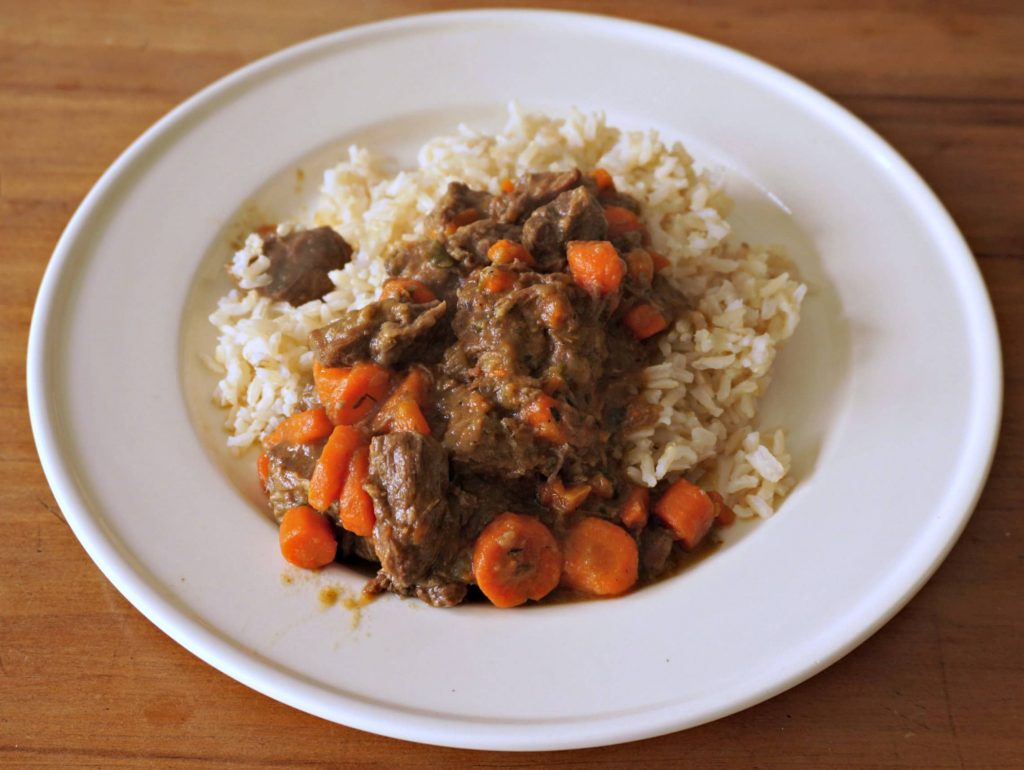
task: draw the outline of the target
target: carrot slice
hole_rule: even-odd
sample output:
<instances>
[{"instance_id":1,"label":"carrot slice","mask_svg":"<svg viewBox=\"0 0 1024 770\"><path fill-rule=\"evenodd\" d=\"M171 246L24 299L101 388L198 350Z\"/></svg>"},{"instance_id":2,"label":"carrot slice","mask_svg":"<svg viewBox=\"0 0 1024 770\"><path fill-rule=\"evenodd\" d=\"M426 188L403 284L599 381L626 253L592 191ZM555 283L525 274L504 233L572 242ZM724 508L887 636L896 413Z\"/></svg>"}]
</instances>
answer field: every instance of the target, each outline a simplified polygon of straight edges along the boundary
<instances>
[{"instance_id":1,"label":"carrot slice","mask_svg":"<svg viewBox=\"0 0 1024 770\"><path fill-rule=\"evenodd\" d=\"M664 256L654 251L648 250L653 262L653 267L656 273L672 265L669 260Z\"/></svg>"},{"instance_id":2,"label":"carrot slice","mask_svg":"<svg viewBox=\"0 0 1024 770\"><path fill-rule=\"evenodd\" d=\"M420 366L413 366L396 388L392 395L410 396L421 407L426 405L431 385L431 378L427 370Z\"/></svg>"},{"instance_id":3,"label":"carrot slice","mask_svg":"<svg viewBox=\"0 0 1024 770\"><path fill-rule=\"evenodd\" d=\"M357 364L350 368L337 367L329 368L322 367L318 363L314 365L314 380L318 397L332 423L351 425L365 417L386 396L390 382L390 372L375 364L367 362Z\"/></svg>"},{"instance_id":4,"label":"carrot slice","mask_svg":"<svg viewBox=\"0 0 1024 770\"><path fill-rule=\"evenodd\" d=\"M575 282L592 295L606 295L619 290L625 271L625 266L613 245L608 241L570 241L567 246L567 255L570 272Z\"/></svg>"},{"instance_id":5,"label":"carrot slice","mask_svg":"<svg viewBox=\"0 0 1024 770\"><path fill-rule=\"evenodd\" d=\"M558 514L566 514L580 507L590 494L592 490L592 486L588 484L583 484L566 487L560 478L556 477L540 486L538 497L541 503Z\"/></svg>"},{"instance_id":6,"label":"carrot slice","mask_svg":"<svg viewBox=\"0 0 1024 770\"><path fill-rule=\"evenodd\" d=\"M261 452L257 459L257 473L261 488L266 494L267 490L267 484L269 476L269 457L265 452Z\"/></svg>"},{"instance_id":7,"label":"carrot slice","mask_svg":"<svg viewBox=\"0 0 1024 770\"><path fill-rule=\"evenodd\" d=\"M338 425L334 429L314 467L308 490L308 502L315 509L322 512L338 499L343 487L352 455L358 447L364 444L366 440L362 430L348 425Z\"/></svg>"},{"instance_id":8,"label":"carrot slice","mask_svg":"<svg viewBox=\"0 0 1024 770\"><path fill-rule=\"evenodd\" d=\"M378 413L373 425L374 430L380 432L416 432L428 436L431 432L429 424L415 400L409 396L400 396L396 398L392 396L384 405Z\"/></svg>"},{"instance_id":9,"label":"carrot slice","mask_svg":"<svg viewBox=\"0 0 1024 770\"><path fill-rule=\"evenodd\" d=\"M515 189L515 185L514 181L510 178L503 178L500 183L500 189L505 193L512 193Z\"/></svg>"},{"instance_id":10,"label":"carrot slice","mask_svg":"<svg viewBox=\"0 0 1024 770\"><path fill-rule=\"evenodd\" d=\"M507 512L500 515L487 525L476 540L473 552L473 576L482 593L496 606L504 608L520 605L529 600L540 600L557 586L561 575L562 557L557 541L547 526L536 517Z\"/></svg>"},{"instance_id":11,"label":"carrot slice","mask_svg":"<svg viewBox=\"0 0 1024 770\"><path fill-rule=\"evenodd\" d=\"M710 528L715 516L715 506L708 494L695 485L684 479L680 479L670 486L657 502L654 507L655 514L670 528L677 539L682 541L689 548L695 547L706 534Z\"/></svg>"},{"instance_id":12,"label":"carrot slice","mask_svg":"<svg viewBox=\"0 0 1024 770\"><path fill-rule=\"evenodd\" d=\"M509 290L513 285L515 281L515 277L513 273L504 270L496 269L486 271L481 280L481 288L491 294L497 294Z\"/></svg>"},{"instance_id":13,"label":"carrot slice","mask_svg":"<svg viewBox=\"0 0 1024 770\"><path fill-rule=\"evenodd\" d=\"M514 261L519 261L530 267L534 267L536 263L529 251L522 244L506 239L501 239L492 244L488 249L486 256L491 263L497 265L511 265Z\"/></svg>"},{"instance_id":14,"label":"carrot slice","mask_svg":"<svg viewBox=\"0 0 1024 770\"><path fill-rule=\"evenodd\" d=\"M631 530L638 530L647 525L650 492L646 486L633 485L627 494L620 511L620 518L624 526Z\"/></svg>"},{"instance_id":15,"label":"carrot slice","mask_svg":"<svg viewBox=\"0 0 1024 770\"><path fill-rule=\"evenodd\" d=\"M664 330L668 327L667 321L659 309L650 303L641 303L628 310L623 317L623 322L637 340L644 340Z\"/></svg>"},{"instance_id":16,"label":"carrot slice","mask_svg":"<svg viewBox=\"0 0 1024 770\"><path fill-rule=\"evenodd\" d=\"M595 168L592 174L599 194L605 192L611 192L616 190L612 177L608 171L602 168Z\"/></svg>"},{"instance_id":17,"label":"carrot slice","mask_svg":"<svg viewBox=\"0 0 1024 770\"><path fill-rule=\"evenodd\" d=\"M641 230L644 228L638 216L628 209L623 207L610 205L603 207L605 217L608 224L607 235L609 239L613 239L630 232Z\"/></svg>"},{"instance_id":18,"label":"carrot slice","mask_svg":"<svg viewBox=\"0 0 1024 770\"><path fill-rule=\"evenodd\" d=\"M569 439L568 432L562 419L559 409L560 402L546 394L542 393L520 411L519 417L530 425L538 436L554 443L567 443Z\"/></svg>"},{"instance_id":19,"label":"carrot slice","mask_svg":"<svg viewBox=\"0 0 1024 770\"><path fill-rule=\"evenodd\" d=\"M281 522L279 532L279 542L282 555L290 564L307 569L316 569L332 562L336 556L337 546L337 539L328 519L308 506L300 506L287 510Z\"/></svg>"},{"instance_id":20,"label":"carrot slice","mask_svg":"<svg viewBox=\"0 0 1024 770\"><path fill-rule=\"evenodd\" d=\"M563 544L564 557L562 579L562 584L571 589L585 594L597 596L616 596L624 593L634 586L638 578L639 556L636 541L625 530L609 521L593 517L586 517L571 528Z\"/></svg>"},{"instance_id":21,"label":"carrot slice","mask_svg":"<svg viewBox=\"0 0 1024 770\"><path fill-rule=\"evenodd\" d=\"M377 432L400 431L414 431L427 436L431 433L430 427L420 407L426 403L430 384L429 374L421 367L413 367L380 408L373 422L373 430Z\"/></svg>"},{"instance_id":22,"label":"carrot slice","mask_svg":"<svg viewBox=\"0 0 1024 770\"><path fill-rule=\"evenodd\" d=\"M369 447L364 445L359 447L353 452L339 500L339 522L343 528L357 535L365 537L372 535L374 525L376 521L372 499L364 488L364 484L369 477Z\"/></svg>"},{"instance_id":23,"label":"carrot slice","mask_svg":"<svg viewBox=\"0 0 1024 770\"><path fill-rule=\"evenodd\" d=\"M315 408L292 415L281 422L263 441L264 447L269 448L283 442L291 444L310 443L317 441L330 434L333 426L325 410L321 408Z\"/></svg>"},{"instance_id":24,"label":"carrot slice","mask_svg":"<svg viewBox=\"0 0 1024 770\"><path fill-rule=\"evenodd\" d=\"M655 270L652 256L645 250L640 248L631 250L626 256L626 261L630 277L635 281L645 286L649 286L653 280Z\"/></svg>"},{"instance_id":25,"label":"carrot slice","mask_svg":"<svg viewBox=\"0 0 1024 770\"><path fill-rule=\"evenodd\" d=\"M426 303L436 300L436 294L424 283L414 279L396 279L385 281L381 291L381 299L393 298L402 301L418 303Z\"/></svg>"}]
</instances>

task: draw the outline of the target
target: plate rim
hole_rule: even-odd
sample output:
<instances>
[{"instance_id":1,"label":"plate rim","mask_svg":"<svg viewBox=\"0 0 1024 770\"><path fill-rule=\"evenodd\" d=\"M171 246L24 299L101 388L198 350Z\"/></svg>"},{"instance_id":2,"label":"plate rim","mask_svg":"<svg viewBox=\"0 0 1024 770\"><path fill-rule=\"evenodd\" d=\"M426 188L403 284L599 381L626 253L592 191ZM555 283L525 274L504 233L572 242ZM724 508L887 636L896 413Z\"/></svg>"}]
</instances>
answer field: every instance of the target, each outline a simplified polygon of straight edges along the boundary
<instances>
[{"instance_id":1,"label":"plate rim","mask_svg":"<svg viewBox=\"0 0 1024 770\"><path fill-rule=\"evenodd\" d=\"M452 747L500 750L568 749L613 744L661 735L712 721L762 702L802 682L839 660L877 631L913 598L944 561L969 521L988 477L998 441L1003 395L1001 347L993 308L976 260L954 221L929 186L899 153L871 128L824 94L791 75L746 53L681 31L613 16L553 10L477 9L401 16L333 31L264 56L220 78L173 108L133 141L105 171L79 205L59 239L43 275L32 314L26 358L27 397L32 431L44 473L71 529L93 562L122 595L151 622L197 657L250 688L290 706L325 719L390 737ZM885 160L903 198L913 200L915 210L929 211L929 229L962 258L960 275L970 282L960 293L973 301L965 305L979 391L988 391L969 423L966 442L981 450L973 455L975 462L953 477L940 510L952 513L935 537L908 550L894 576L878 589L886 594L871 622L834 631L841 643L826 645L828 652L758 690L702 713L699 718L673 718L674 707L651 709L642 727L623 717L587 718L587 728L569 736L491 720L469 721L405 711L396 725L392 708L339 696L346 704L343 715L322 703L322 692L313 684L297 680L218 632L210 630L164 596L155 586L108 541L63 459L58 425L54 423L47 383L49 340L57 335L53 299L73 259L74 246L118 179L161 140L196 113L217 108L217 100L237 87L283 67L296 66L324 49L359 38L371 44L375 36L458 23L491 23L508 19L548 22L556 19L618 28L636 34L656 36L704 56L759 83L790 93L838 132ZM475 732L468 735L465 726L471 723Z\"/></svg>"}]
</instances>

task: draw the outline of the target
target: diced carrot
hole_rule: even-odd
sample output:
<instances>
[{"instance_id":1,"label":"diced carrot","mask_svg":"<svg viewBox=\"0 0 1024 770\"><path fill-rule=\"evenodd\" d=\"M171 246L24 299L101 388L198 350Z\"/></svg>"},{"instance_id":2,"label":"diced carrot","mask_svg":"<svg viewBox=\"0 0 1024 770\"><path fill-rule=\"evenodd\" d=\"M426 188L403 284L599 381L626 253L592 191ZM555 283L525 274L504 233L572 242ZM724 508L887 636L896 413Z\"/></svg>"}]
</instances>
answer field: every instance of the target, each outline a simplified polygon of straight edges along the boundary
<instances>
[{"instance_id":1,"label":"diced carrot","mask_svg":"<svg viewBox=\"0 0 1024 770\"><path fill-rule=\"evenodd\" d=\"M554 443L567 443L569 439L568 433L562 419L559 409L560 402L548 395L542 393L520 411L520 418L530 425L538 436Z\"/></svg>"},{"instance_id":2,"label":"diced carrot","mask_svg":"<svg viewBox=\"0 0 1024 770\"><path fill-rule=\"evenodd\" d=\"M579 508L587 498L592 490L591 485L583 484L566 487L558 476L542 484L539 490L538 498L542 504L558 514L566 514Z\"/></svg>"},{"instance_id":3,"label":"diced carrot","mask_svg":"<svg viewBox=\"0 0 1024 770\"><path fill-rule=\"evenodd\" d=\"M529 600L540 600L557 586L561 577L562 557L557 541L547 526L536 517L507 512L498 516L485 527L474 544L473 557L473 576L481 591L495 606L504 608L520 605Z\"/></svg>"},{"instance_id":4,"label":"diced carrot","mask_svg":"<svg viewBox=\"0 0 1024 770\"><path fill-rule=\"evenodd\" d=\"M669 267L671 264L667 258L659 253L648 249L648 252L652 259L654 271L657 272Z\"/></svg>"},{"instance_id":5,"label":"diced carrot","mask_svg":"<svg viewBox=\"0 0 1024 770\"><path fill-rule=\"evenodd\" d=\"M623 317L623 322L637 340L646 339L666 329L668 324L664 316L658 308L648 303L641 303L628 310Z\"/></svg>"},{"instance_id":6,"label":"diced carrot","mask_svg":"<svg viewBox=\"0 0 1024 770\"><path fill-rule=\"evenodd\" d=\"M644 286L649 286L652 282L655 270L652 257L646 250L637 248L629 252L626 256L626 261L628 268L628 273L633 280Z\"/></svg>"},{"instance_id":7,"label":"diced carrot","mask_svg":"<svg viewBox=\"0 0 1024 770\"><path fill-rule=\"evenodd\" d=\"M602 168L596 168L592 174L599 194L605 192L615 191L615 186L612 177L608 171Z\"/></svg>"},{"instance_id":8,"label":"diced carrot","mask_svg":"<svg viewBox=\"0 0 1024 770\"><path fill-rule=\"evenodd\" d=\"M337 550L337 539L327 517L307 506L300 506L287 510L281 522L279 532L279 542L282 555L290 564L307 569L317 569L330 563L334 560Z\"/></svg>"},{"instance_id":9,"label":"diced carrot","mask_svg":"<svg viewBox=\"0 0 1024 770\"><path fill-rule=\"evenodd\" d=\"M395 279L385 281L381 291L381 299L393 298L402 301L418 303L425 303L434 301L437 295L423 282L413 279Z\"/></svg>"},{"instance_id":10,"label":"diced carrot","mask_svg":"<svg viewBox=\"0 0 1024 770\"><path fill-rule=\"evenodd\" d=\"M410 368L407 374L396 388L392 395L410 396L422 407L426 405L431 385L430 374L421 366L416 365Z\"/></svg>"},{"instance_id":11,"label":"diced carrot","mask_svg":"<svg viewBox=\"0 0 1024 770\"><path fill-rule=\"evenodd\" d=\"M349 462L346 478L339 499L339 522L344 529L360 536L367 537L371 535L376 521L372 499L365 490L363 485L369 477L369 448L365 444L355 449Z\"/></svg>"},{"instance_id":12,"label":"diced carrot","mask_svg":"<svg viewBox=\"0 0 1024 770\"><path fill-rule=\"evenodd\" d=\"M625 272L625 266L613 245L608 241L570 241L567 246L567 255L570 272L575 282L584 289L594 295L606 295L618 290Z\"/></svg>"},{"instance_id":13,"label":"diced carrot","mask_svg":"<svg viewBox=\"0 0 1024 770\"><path fill-rule=\"evenodd\" d=\"M325 368L314 364L314 380L319 400L323 404L332 423L349 425L354 424L370 413L375 406L383 400L387 393L390 382L390 372L374 363L364 362L349 368Z\"/></svg>"},{"instance_id":14,"label":"diced carrot","mask_svg":"<svg viewBox=\"0 0 1024 770\"><path fill-rule=\"evenodd\" d=\"M646 486L633 485L627 494L620 511L620 519L625 527L631 530L638 530L647 525L650 492Z\"/></svg>"},{"instance_id":15,"label":"diced carrot","mask_svg":"<svg viewBox=\"0 0 1024 770\"><path fill-rule=\"evenodd\" d=\"M283 442L291 444L311 443L319 440L330 434L333 426L325 410L321 408L315 408L292 415L281 422L263 441L265 447L269 448Z\"/></svg>"},{"instance_id":16,"label":"diced carrot","mask_svg":"<svg viewBox=\"0 0 1024 770\"><path fill-rule=\"evenodd\" d=\"M487 251L487 258L494 265L510 265L517 260L530 267L534 267L536 263L529 251L522 244L506 239L500 239L490 246Z\"/></svg>"},{"instance_id":17,"label":"diced carrot","mask_svg":"<svg viewBox=\"0 0 1024 770\"><path fill-rule=\"evenodd\" d=\"M481 218L481 213L475 208L468 208L462 210L455 214L445 228L445 233L449 235L453 234L460 227L471 223Z\"/></svg>"},{"instance_id":18,"label":"diced carrot","mask_svg":"<svg viewBox=\"0 0 1024 770\"><path fill-rule=\"evenodd\" d=\"M257 473L261 488L266 494L267 490L267 484L269 476L269 457L265 452L261 452L257 459Z\"/></svg>"},{"instance_id":19,"label":"diced carrot","mask_svg":"<svg viewBox=\"0 0 1024 770\"><path fill-rule=\"evenodd\" d=\"M715 521L721 526L730 526L736 520L736 513L726 504L722 495L716 491L709 491L708 495L713 504Z\"/></svg>"},{"instance_id":20,"label":"diced carrot","mask_svg":"<svg viewBox=\"0 0 1024 770\"><path fill-rule=\"evenodd\" d=\"M564 556L562 578L562 584L571 589L585 594L597 596L615 596L625 593L637 583L639 568L639 555L636 541L625 530L609 521L594 517L588 517L581 520L570 529L563 543Z\"/></svg>"},{"instance_id":21,"label":"diced carrot","mask_svg":"<svg viewBox=\"0 0 1024 770\"><path fill-rule=\"evenodd\" d=\"M500 189L505 193L512 193L515 189L515 185L514 181L510 178L503 178L500 183Z\"/></svg>"},{"instance_id":22,"label":"diced carrot","mask_svg":"<svg viewBox=\"0 0 1024 770\"><path fill-rule=\"evenodd\" d=\"M677 539L682 541L689 549L695 547L706 534L710 528L715 516L714 504L708 494L695 485L684 479L680 479L670 486L657 502L654 507L655 514L670 528Z\"/></svg>"},{"instance_id":23,"label":"diced carrot","mask_svg":"<svg viewBox=\"0 0 1024 770\"><path fill-rule=\"evenodd\" d=\"M431 432L429 424L416 401L412 397L400 394L397 398L393 396L382 406L374 421L373 427L376 432L416 432L428 436Z\"/></svg>"},{"instance_id":24,"label":"diced carrot","mask_svg":"<svg viewBox=\"0 0 1024 770\"><path fill-rule=\"evenodd\" d=\"M638 216L628 209L618 206L611 205L603 207L605 217L608 224L607 234L609 239L614 239L626 233L643 229L643 226Z\"/></svg>"},{"instance_id":25,"label":"diced carrot","mask_svg":"<svg viewBox=\"0 0 1024 770\"><path fill-rule=\"evenodd\" d=\"M491 294L497 294L509 290L514 285L515 279L515 275L511 272L499 269L487 270L481 279L481 288Z\"/></svg>"},{"instance_id":26,"label":"diced carrot","mask_svg":"<svg viewBox=\"0 0 1024 770\"><path fill-rule=\"evenodd\" d=\"M308 502L315 509L322 512L338 499L344 484L351 458L356 449L367 442L362 430L349 425L338 425L334 429L314 467L313 473L310 479L308 494Z\"/></svg>"}]
</instances>

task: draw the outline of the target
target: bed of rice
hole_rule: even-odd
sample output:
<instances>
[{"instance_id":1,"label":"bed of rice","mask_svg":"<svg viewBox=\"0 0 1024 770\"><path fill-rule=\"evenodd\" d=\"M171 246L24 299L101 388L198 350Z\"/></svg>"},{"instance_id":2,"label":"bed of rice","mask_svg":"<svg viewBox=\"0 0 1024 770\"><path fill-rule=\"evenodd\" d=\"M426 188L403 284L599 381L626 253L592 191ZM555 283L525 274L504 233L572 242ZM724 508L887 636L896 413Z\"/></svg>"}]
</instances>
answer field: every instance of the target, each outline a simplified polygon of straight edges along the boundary
<instances>
[{"instance_id":1,"label":"bed of rice","mask_svg":"<svg viewBox=\"0 0 1024 770\"><path fill-rule=\"evenodd\" d=\"M618 189L640 198L654 249L670 259L669 276L688 297L692 308L658 341L662 361L646 369L643 398L661 408L658 423L629 436L623 459L632 480L651 486L668 474L680 473L722 493L740 517L770 516L793 484L783 430L763 431L756 428L757 408L778 349L795 330L805 289L782 256L767 249L728 242L727 201L717 174L699 167L680 144L665 145L655 132L622 132L606 124L603 115L574 112L564 119L523 112L513 105L504 132L492 135L461 126L455 134L432 139L421 148L416 169L393 172L391 160L354 145L341 162L325 173L314 224L332 226L357 250L351 263L329 274L336 288L322 298L297 307L261 297L254 289L268 280L260 236L250 235L228 267L241 288L222 297L210 319L218 331L218 345L210 362L220 377L214 398L227 410L227 444L233 451L242 452L296 407L311 378L312 355L306 341L310 331L375 298L386 275L379 257L390 241L422 238L423 220L452 179L497 193L499 180L532 171L603 167L610 172ZM281 233L296 225L280 224Z\"/></svg>"}]
</instances>

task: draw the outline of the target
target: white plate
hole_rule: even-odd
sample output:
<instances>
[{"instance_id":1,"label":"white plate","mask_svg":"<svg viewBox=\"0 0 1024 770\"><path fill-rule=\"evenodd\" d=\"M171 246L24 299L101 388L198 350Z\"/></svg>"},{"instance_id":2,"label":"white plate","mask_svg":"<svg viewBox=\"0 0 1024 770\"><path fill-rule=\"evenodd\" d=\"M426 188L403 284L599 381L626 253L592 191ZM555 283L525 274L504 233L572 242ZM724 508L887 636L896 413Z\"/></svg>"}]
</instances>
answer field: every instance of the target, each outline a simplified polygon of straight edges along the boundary
<instances>
[{"instance_id":1,"label":"white plate","mask_svg":"<svg viewBox=\"0 0 1024 770\"><path fill-rule=\"evenodd\" d=\"M824 668L874 632L918 590L949 550L968 519L991 460L1000 409L1000 361L992 312L972 257L944 209L904 161L861 123L809 87L739 53L671 31L607 18L541 12L487 11L406 18L338 32L261 60L208 88L157 123L112 166L83 202L58 245L40 290L29 343L28 380L32 424L45 471L66 517L91 557L124 595L160 628L205 661L262 693L317 715L365 730L422 742L496 749L583 747L642 738L705 722L761 701ZM203 319L226 284L221 272L229 242L247 222L295 215L333 153L350 140L365 142L405 158L420 141L467 118L495 126L511 97L534 109L605 108L612 123L657 127L727 167L738 203L732 219L742 237L788 245L812 288L802 325L781 358L766 417L791 426L799 486L774 518L738 532L726 546L682 575L622 599L504 611L477 605L442 611L388 596L365 610L356 629L341 609L322 610L316 600L317 585L330 583L357 590L363 579L342 567L284 586L273 525L263 514L251 470L228 461L199 355L213 338Z\"/></svg>"}]
</instances>

